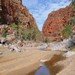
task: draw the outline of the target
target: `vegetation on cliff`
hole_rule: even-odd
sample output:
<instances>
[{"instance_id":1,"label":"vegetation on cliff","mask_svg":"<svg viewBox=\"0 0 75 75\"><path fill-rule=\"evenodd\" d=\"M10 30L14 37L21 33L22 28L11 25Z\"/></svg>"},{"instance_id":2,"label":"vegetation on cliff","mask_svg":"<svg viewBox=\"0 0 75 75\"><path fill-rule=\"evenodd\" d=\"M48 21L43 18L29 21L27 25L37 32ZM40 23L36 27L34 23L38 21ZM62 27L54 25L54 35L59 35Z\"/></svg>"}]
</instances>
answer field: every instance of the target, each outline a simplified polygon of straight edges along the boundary
<instances>
[{"instance_id":1,"label":"vegetation on cliff","mask_svg":"<svg viewBox=\"0 0 75 75\"><path fill-rule=\"evenodd\" d=\"M61 32L63 37L66 38L70 37L72 34L72 26L70 25L66 25L63 31Z\"/></svg>"},{"instance_id":2,"label":"vegetation on cliff","mask_svg":"<svg viewBox=\"0 0 75 75\"><path fill-rule=\"evenodd\" d=\"M30 13L26 7L22 5L22 0L6 0L8 1L4 0L1 0L1 10L2 8L1 13L2 15L0 17L0 22L1 26L2 24L6 26L7 26L7 28L3 27L5 28L1 27L3 28L2 31L2 37L6 37L7 35L11 35L8 33L9 29L11 33L11 29L14 33L14 37L15 35L16 39L31 40L37 40L40 35L41 35L40 31L39 31L36 23L34 18L33 17L31 13L30 15Z\"/></svg>"},{"instance_id":3,"label":"vegetation on cliff","mask_svg":"<svg viewBox=\"0 0 75 75\"><path fill-rule=\"evenodd\" d=\"M72 1L69 6L68 6L64 8L62 8L56 11L51 12L48 16L48 17L45 22L43 27L42 31L45 37L50 37L51 40L55 41L59 41L65 38L67 38L72 35L73 28L75 25L75 0L72 0Z\"/></svg>"},{"instance_id":4,"label":"vegetation on cliff","mask_svg":"<svg viewBox=\"0 0 75 75\"><path fill-rule=\"evenodd\" d=\"M75 25L75 14L72 15L74 16L72 16L67 24L62 32L62 35L66 38L70 37L71 35L72 37L73 31L72 30ZM74 13L75 11L75 0L72 0L71 4L70 4L73 9Z\"/></svg>"},{"instance_id":5,"label":"vegetation on cliff","mask_svg":"<svg viewBox=\"0 0 75 75\"><path fill-rule=\"evenodd\" d=\"M12 27L15 32L15 35L17 39L28 40L36 40L34 41L38 40L38 36L39 38L41 34L40 35L40 31L35 28L31 28L27 29L23 26L25 25L19 24L18 25L14 23L10 25L11 29Z\"/></svg>"}]
</instances>

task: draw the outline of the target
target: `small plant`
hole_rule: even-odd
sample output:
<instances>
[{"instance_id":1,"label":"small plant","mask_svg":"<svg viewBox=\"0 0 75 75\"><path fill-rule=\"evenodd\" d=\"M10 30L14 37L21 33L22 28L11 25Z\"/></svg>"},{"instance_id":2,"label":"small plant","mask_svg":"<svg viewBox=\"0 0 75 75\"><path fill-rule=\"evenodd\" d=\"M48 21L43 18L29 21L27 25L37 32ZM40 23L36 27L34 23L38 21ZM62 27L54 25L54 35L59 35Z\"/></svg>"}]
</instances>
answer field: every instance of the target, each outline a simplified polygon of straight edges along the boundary
<instances>
[{"instance_id":1,"label":"small plant","mask_svg":"<svg viewBox=\"0 0 75 75\"><path fill-rule=\"evenodd\" d=\"M34 28L29 28L31 29L25 29L22 34L23 38L23 39L28 40L35 40L36 42L37 37L39 32Z\"/></svg>"},{"instance_id":2,"label":"small plant","mask_svg":"<svg viewBox=\"0 0 75 75\"><path fill-rule=\"evenodd\" d=\"M75 0L72 0L71 5L75 5Z\"/></svg>"},{"instance_id":3,"label":"small plant","mask_svg":"<svg viewBox=\"0 0 75 75\"><path fill-rule=\"evenodd\" d=\"M23 33L22 37L23 35L23 39L27 40L31 40L31 33L29 29L26 29Z\"/></svg>"},{"instance_id":4,"label":"small plant","mask_svg":"<svg viewBox=\"0 0 75 75\"><path fill-rule=\"evenodd\" d=\"M50 42L50 38L46 37L45 37L43 41L43 42L48 43Z\"/></svg>"},{"instance_id":5,"label":"small plant","mask_svg":"<svg viewBox=\"0 0 75 75\"><path fill-rule=\"evenodd\" d=\"M71 36L72 32L72 26L70 25L66 25L63 31L62 32L62 36L66 38L69 38L67 37Z\"/></svg>"},{"instance_id":6,"label":"small plant","mask_svg":"<svg viewBox=\"0 0 75 75\"><path fill-rule=\"evenodd\" d=\"M19 25L17 25L14 23L10 25L14 30L17 30L18 26Z\"/></svg>"},{"instance_id":7,"label":"small plant","mask_svg":"<svg viewBox=\"0 0 75 75\"><path fill-rule=\"evenodd\" d=\"M71 0L71 7L72 5L74 12L75 10L75 0Z\"/></svg>"},{"instance_id":8,"label":"small plant","mask_svg":"<svg viewBox=\"0 0 75 75\"><path fill-rule=\"evenodd\" d=\"M11 27L14 29L15 33L15 37L18 38L19 34L19 25L18 25L14 23L10 25L12 26Z\"/></svg>"},{"instance_id":9,"label":"small plant","mask_svg":"<svg viewBox=\"0 0 75 75\"><path fill-rule=\"evenodd\" d=\"M4 27L2 33L2 37L6 38L8 34L8 28Z\"/></svg>"},{"instance_id":10,"label":"small plant","mask_svg":"<svg viewBox=\"0 0 75 75\"><path fill-rule=\"evenodd\" d=\"M36 41L39 36L40 32L38 29L34 28L27 28L27 29L24 27L25 26L20 24L18 25L14 23L10 26L15 30L15 35L17 39L30 40L35 40Z\"/></svg>"},{"instance_id":11,"label":"small plant","mask_svg":"<svg viewBox=\"0 0 75 75\"><path fill-rule=\"evenodd\" d=\"M3 20L0 16L0 22L2 25L3 21Z\"/></svg>"},{"instance_id":12,"label":"small plant","mask_svg":"<svg viewBox=\"0 0 75 75\"><path fill-rule=\"evenodd\" d=\"M74 16L70 19L69 23L72 27L73 26L75 25L75 16Z\"/></svg>"}]
</instances>

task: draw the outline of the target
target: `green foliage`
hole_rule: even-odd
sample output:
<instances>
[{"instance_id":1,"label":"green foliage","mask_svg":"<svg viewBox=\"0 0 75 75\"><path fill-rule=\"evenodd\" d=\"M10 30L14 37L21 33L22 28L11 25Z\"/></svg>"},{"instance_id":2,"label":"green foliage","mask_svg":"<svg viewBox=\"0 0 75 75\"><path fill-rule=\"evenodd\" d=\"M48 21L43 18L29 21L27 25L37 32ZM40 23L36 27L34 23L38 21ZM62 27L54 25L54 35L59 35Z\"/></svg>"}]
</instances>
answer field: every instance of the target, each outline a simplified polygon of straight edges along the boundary
<instances>
[{"instance_id":1,"label":"green foliage","mask_svg":"<svg viewBox=\"0 0 75 75\"><path fill-rule=\"evenodd\" d=\"M72 0L71 5L75 5L75 0Z\"/></svg>"},{"instance_id":2,"label":"green foliage","mask_svg":"<svg viewBox=\"0 0 75 75\"><path fill-rule=\"evenodd\" d=\"M8 34L8 28L4 27L2 33L2 37L6 38Z\"/></svg>"},{"instance_id":3,"label":"green foliage","mask_svg":"<svg viewBox=\"0 0 75 75\"><path fill-rule=\"evenodd\" d=\"M11 27L15 30L17 30L18 26L18 24L17 26L14 22L12 25L11 23Z\"/></svg>"},{"instance_id":4,"label":"green foliage","mask_svg":"<svg viewBox=\"0 0 75 75\"><path fill-rule=\"evenodd\" d=\"M46 37L43 42L48 43L50 42L49 38Z\"/></svg>"},{"instance_id":5,"label":"green foliage","mask_svg":"<svg viewBox=\"0 0 75 75\"><path fill-rule=\"evenodd\" d=\"M75 17L72 17L70 21L69 22L70 25L73 26L75 25Z\"/></svg>"},{"instance_id":6,"label":"green foliage","mask_svg":"<svg viewBox=\"0 0 75 75\"><path fill-rule=\"evenodd\" d=\"M75 10L75 0L71 0L71 4L70 4L73 8L74 12Z\"/></svg>"},{"instance_id":7,"label":"green foliage","mask_svg":"<svg viewBox=\"0 0 75 75\"><path fill-rule=\"evenodd\" d=\"M66 25L63 31L62 32L62 36L66 38L69 38L67 37L71 36L72 32L72 26L70 25Z\"/></svg>"},{"instance_id":8,"label":"green foliage","mask_svg":"<svg viewBox=\"0 0 75 75\"><path fill-rule=\"evenodd\" d=\"M0 23L3 23L3 20L0 16Z\"/></svg>"},{"instance_id":9,"label":"green foliage","mask_svg":"<svg viewBox=\"0 0 75 75\"><path fill-rule=\"evenodd\" d=\"M22 38L25 40L30 40L31 38L31 34L29 33L32 33L28 30L30 29L26 29L26 31L25 29L23 33L22 31Z\"/></svg>"},{"instance_id":10,"label":"green foliage","mask_svg":"<svg viewBox=\"0 0 75 75\"><path fill-rule=\"evenodd\" d=\"M38 29L34 28L30 28L26 29L24 26L25 25L18 24L18 25L14 23L10 26L15 30L15 33L16 31L15 35L17 39L30 40L35 40L36 42L37 38L38 37L40 36L40 33Z\"/></svg>"},{"instance_id":11,"label":"green foliage","mask_svg":"<svg viewBox=\"0 0 75 75\"><path fill-rule=\"evenodd\" d=\"M73 26L75 25L75 13L74 15L75 9L75 0L71 0L71 6L73 9L73 15L70 20L69 23L72 27Z\"/></svg>"},{"instance_id":12,"label":"green foliage","mask_svg":"<svg viewBox=\"0 0 75 75\"><path fill-rule=\"evenodd\" d=\"M29 28L31 29L25 29L24 33L23 31L23 36L22 34L23 39L28 40L35 40L36 42L38 35L39 37L40 32L34 28Z\"/></svg>"},{"instance_id":13,"label":"green foliage","mask_svg":"<svg viewBox=\"0 0 75 75\"><path fill-rule=\"evenodd\" d=\"M14 23L10 25L12 26L11 27L14 29L15 33L15 36L18 40L19 32L19 25Z\"/></svg>"}]
</instances>

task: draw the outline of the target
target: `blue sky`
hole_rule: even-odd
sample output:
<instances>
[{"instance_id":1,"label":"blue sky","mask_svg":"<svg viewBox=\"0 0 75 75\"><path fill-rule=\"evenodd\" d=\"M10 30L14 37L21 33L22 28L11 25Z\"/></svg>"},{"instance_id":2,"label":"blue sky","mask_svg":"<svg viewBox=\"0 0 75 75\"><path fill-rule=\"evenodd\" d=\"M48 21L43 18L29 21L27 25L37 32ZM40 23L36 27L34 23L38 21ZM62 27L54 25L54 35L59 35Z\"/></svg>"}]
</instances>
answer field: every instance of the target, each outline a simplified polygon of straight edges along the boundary
<instances>
[{"instance_id":1,"label":"blue sky","mask_svg":"<svg viewBox=\"0 0 75 75\"><path fill-rule=\"evenodd\" d=\"M47 17L50 12L54 11L67 6L71 3L70 2L69 0L21 0L23 1L23 5L25 5L29 10L31 12L35 19L39 29L42 30L43 25L45 20L46 20Z\"/></svg>"}]
</instances>

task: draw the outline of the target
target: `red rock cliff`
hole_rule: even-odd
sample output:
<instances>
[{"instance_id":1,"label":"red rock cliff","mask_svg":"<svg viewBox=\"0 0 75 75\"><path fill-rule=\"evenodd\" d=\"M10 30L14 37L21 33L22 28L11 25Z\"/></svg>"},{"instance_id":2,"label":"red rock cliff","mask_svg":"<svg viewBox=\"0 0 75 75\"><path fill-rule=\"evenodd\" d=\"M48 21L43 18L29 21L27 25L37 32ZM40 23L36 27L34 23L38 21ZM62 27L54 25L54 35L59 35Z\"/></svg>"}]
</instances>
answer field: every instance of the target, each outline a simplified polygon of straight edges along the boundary
<instances>
[{"instance_id":1,"label":"red rock cliff","mask_svg":"<svg viewBox=\"0 0 75 75\"><path fill-rule=\"evenodd\" d=\"M53 40L57 40L61 38L61 32L66 24L68 23L70 19L73 15L74 12L72 7L68 6L66 8L62 8L56 11L54 11L48 15L48 17L44 24L42 31L43 31L44 36L49 37Z\"/></svg>"},{"instance_id":2,"label":"red rock cliff","mask_svg":"<svg viewBox=\"0 0 75 75\"><path fill-rule=\"evenodd\" d=\"M22 5L22 0L1 0L2 13L2 17L4 21L4 23L8 24L15 23L18 21L26 27L37 27L36 24L36 23L32 15L31 15L26 7Z\"/></svg>"}]
</instances>

